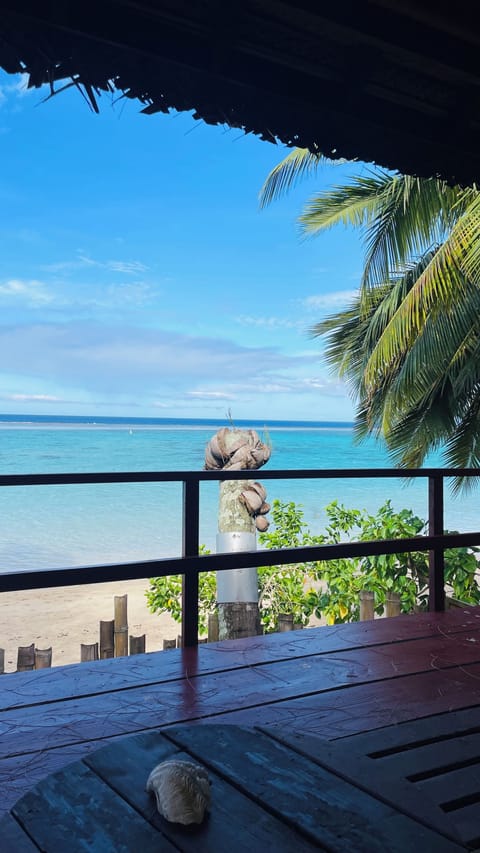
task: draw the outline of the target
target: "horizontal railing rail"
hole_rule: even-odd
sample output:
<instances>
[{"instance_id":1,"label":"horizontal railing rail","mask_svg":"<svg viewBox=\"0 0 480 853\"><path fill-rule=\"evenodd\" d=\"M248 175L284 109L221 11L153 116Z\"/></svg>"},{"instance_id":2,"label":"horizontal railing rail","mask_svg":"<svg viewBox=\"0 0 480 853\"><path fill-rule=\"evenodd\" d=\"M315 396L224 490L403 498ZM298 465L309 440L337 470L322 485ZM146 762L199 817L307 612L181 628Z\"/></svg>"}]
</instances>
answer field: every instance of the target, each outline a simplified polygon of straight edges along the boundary
<instances>
[{"instance_id":1,"label":"horizontal railing rail","mask_svg":"<svg viewBox=\"0 0 480 853\"><path fill-rule=\"evenodd\" d=\"M429 606L431 610L443 610L445 605L444 574L444 553L447 548L480 545L480 531L444 534L443 488L445 479L461 476L471 478L480 476L478 469L341 469L261 470L262 480L327 479L364 479L391 478L412 479L423 478L428 481L428 535L390 540L359 541L325 545L205 555L199 555L200 483L205 481L248 480L257 477L258 471L227 471L113 472L0 475L0 487L39 486L86 484L149 483L177 482L183 484L182 557L63 568L20 570L0 574L0 592L127 580L176 574L183 575L182 630L184 645L196 645L198 641L198 573L214 570L225 571L262 565L289 565L294 563L423 551L429 551Z\"/></svg>"},{"instance_id":2,"label":"horizontal railing rail","mask_svg":"<svg viewBox=\"0 0 480 853\"><path fill-rule=\"evenodd\" d=\"M480 469L464 468L426 468L414 469L370 468L357 468L353 469L284 469L238 470L164 471L151 471L55 473L43 474L12 474L0 475L0 486L55 485L69 484L145 482L191 482L254 479L258 476L262 479L284 480L289 479L377 479L381 478L408 479L439 477L443 479L463 477L480 478Z\"/></svg>"}]
</instances>

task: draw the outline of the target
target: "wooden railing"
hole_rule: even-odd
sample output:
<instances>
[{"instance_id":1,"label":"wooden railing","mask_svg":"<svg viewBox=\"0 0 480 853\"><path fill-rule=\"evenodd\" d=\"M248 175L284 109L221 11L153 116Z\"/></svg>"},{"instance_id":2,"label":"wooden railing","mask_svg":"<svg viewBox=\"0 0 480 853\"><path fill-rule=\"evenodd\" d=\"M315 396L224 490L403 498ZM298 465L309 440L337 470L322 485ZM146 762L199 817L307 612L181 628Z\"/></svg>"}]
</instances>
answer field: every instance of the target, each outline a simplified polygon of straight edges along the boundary
<instances>
[{"instance_id":1,"label":"wooden railing","mask_svg":"<svg viewBox=\"0 0 480 853\"><path fill-rule=\"evenodd\" d=\"M260 561L259 551L251 551L199 556L200 483L206 481L241 480L261 476L262 480L349 479L424 478L428 483L428 535L390 540L380 540L267 550L261 552L261 565L287 565L293 563L379 555L410 551L429 551L429 609L437 611L443 610L445 605L444 576L444 553L447 548L480 545L480 531L444 535L444 480L453 477L479 477L477 469L336 469L308 470L262 470L260 475L255 471L215 471L135 472L17 475L0 475L0 487L77 484L92 484L178 482L183 484L182 557L67 568L56 568L0 573L0 592L127 580L178 574L183 575L183 605L182 632L184 645L193 646L198 642L199 573L211 570L227 570L257 566Z\"/></svg>"}]
</instances>

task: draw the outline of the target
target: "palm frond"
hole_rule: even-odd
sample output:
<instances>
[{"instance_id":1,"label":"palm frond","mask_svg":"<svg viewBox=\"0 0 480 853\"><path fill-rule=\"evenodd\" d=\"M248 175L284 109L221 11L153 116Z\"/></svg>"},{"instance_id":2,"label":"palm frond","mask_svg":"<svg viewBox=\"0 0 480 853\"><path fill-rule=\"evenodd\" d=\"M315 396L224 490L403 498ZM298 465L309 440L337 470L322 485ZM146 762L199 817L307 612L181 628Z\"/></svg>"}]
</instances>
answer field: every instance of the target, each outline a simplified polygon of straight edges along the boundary
<instances>
[{"instance_id":1,"label":"palm frond","mask_svg":"<svg viewBox=\"0 0 480 853\"><path fill-rule=\"evenodd\" d=\"M477 385L476 392L470 398L450 435L446 444L445 454L447 463L453 467L461 468L465 467L480 468L480 385ZM454 485L454 491L467 487L469 478L464 482L463 478L458 478Z\"/></svg>"},{"instance_id":2,"label":"palm frond","mask_svg":"<svg viewBox=\"0 0 480 853\"><path fill-rule=\"evenodd\" d=\"M467 393L475 382L479 359L471 359L480 331L479 313L480 309L480 295L477 291L455 314L455 318L443 313L428 319L421 333L406 352L402 361L402 366L391 388L391 393L396 405L408 401L409 405L414 405L435 389L441 389L447 380L453 385L459 398Z\"/></svg>"},{"instance_id":3,"label":"palm frond","mask_svg":"<svg viewBox=\"0 0 480 853\"><path fill-rule=\"evenodd\" d=\"M453 188L436 179L424 179L401 175L386 175L385 183L378 214L368 227L365 236L366 254L362 283L362 287L370 287L380 281L388 278L415 257L421 256L434 245L442 242L453 225L455 219L461 216L463 208L461 201L465 194L464 190Z\"/></svg>"},{"instance_id":4,"label":"palm frond","mask_svg":"<svg viewBox=\"0 0 480 853\"><path fill-rule=\"evenodd\" d=\"M313 326L310 331L312 337L324 336L326 340L325 358L327 362L341 378L347 378L355 390L363 375L365 356L364 342L372 315L376 309L382 294L372 293L367 311L362 311L360 305L360 294L358 294L347 308L333 314Z\"/></svg>"},{"instance_id":5,"label":"palm frond","mask_svg":"<svg viewBox=\"0 0 480 853\"><path fill-rule=\"evenodd\" d=\"M260 191L259 196L260 207L263 209L273 201L278 199L286 193L304 178L316 173L320 165L331 161L320 153L316 154L312 153L308 149L294 148L268 175Z\"/></svg>"},{"instance_id":6,"label":"palm frond","mask_svg":"<svg viewBox=\"0 0 480 853\"><path fill-rule=\"evenodd\" d=\"M450 186L437 179L422 179L376 170L372 175L353 177L349 184L334 187L323 193L317 194L307 202L299 219L303 232L309 237L339 224L363 229L366 249L365 265L362 280L362 287L371 287L389 278L397 269L409 262L411 258L425 253L433 244L442 242L455 223L463 214L472 198L473 191Z\"/></svg>"},{"instance_id":7,"label":"palm frond","mask_svg":"<svg viewBox=\"0 0 480 853\"><path fill-rule=\"evenodd\" d=\"M414 341L420 333L430 313L448 312L452 306L465 298L467 286L465 278L452 258L449 264L445 263L445 255L448 250L444 244L432 256L385 329L369 359L366 369L366 382L374 381L375 374L383 369L391 361L399 357ZM452 314L452 322L459 322L462 314ZM463 328L464 335L467 330Z\"/></svg>"},{"instance_id":8,"label":"palm frond","mask_svg":"<svg viewBox=\"0 0 480 853\"><path fill-rule=\"evenodd\" d=\"M436 178L424 179L376 170L314 196L307 202L299 220L304 234L310 236L340 224L361 229L365 247L365 264L360 290L350 306L314 325L310 334L326 338L326 361L347 383L356 402L355 435L358 440L370 434L383 436L395 463L405 467L420 467L432 450L443 449L447 462L456 467L480 467L480 193L476 187L466 189L451 187ZM317 169L318 159L301 149L292 153L271 173L262 189L262 207L288 190L297 180ZM459 478L454 487L465 485Z\"/></svg>"},{"instance_id":9,"label":"palm frond","mask_svg":"<svg viewBox=\"0 0 480 853\"><path fill-rule=\"evenodd\" d=\"M364 290L361 297L361 307L367 305L373 298L377 297L377 307L371 319L365 343L371 353L390 322L403 303L415 283L431 261L434 255L434 250L430 250L417 260L405 265L402 270L386 279L386 284Z\"/></svg>"},{"instance_id":10,"label":"palm frond","mask_svg":"<svg viewBox=\"0 0 480 853\"><path fill-rule=\"evenodd\" d=\"M409 409L399 416L385 436L388 448L395 463L401 467L412 468L421 467L429 453L442 447L447 436L451 434L456 422L452 406L451 394L445 393L425 397L421 404Z\"/></svg>"},{"instance_id":11,"label":"palm frond","mask_svg":"<svg viewBox=\"0 0 480 853\"><path fill-rule=\"evenodd\" d=\"M360 227L364 226L375 219L382 204L382 195L385 188L386 178L382 172L368 176L353 177L349 184L336 186L323 193L317 194L307 202L299 219L302 230L307 235L311 236L340 224L347 226Z\"/></svg>"},{"instance_id":12,"label":"palm frond","mask_svg":"<svg viewBox=\"0 0 480 853\"><path fill-rule=\"evenodd\" d=\"M455 363L455 374L452 379L454 391L458 398L465 397L469 397L474 391L477 385L480 375L480 308L472 321L472 331L470 337L466 339L463 349L460 349Z\"/></svg>"},{"instance_id":13,"label":"palm frond","mask_svg":"<svg viewBox=\"0 0 480 853\"><path fill-rule=\"evenodd\" d=\"M470 204L463 210L462 215L453 227L448 243L448 247L452 255L457 258L465 276L480 286L480 193L470 195Z\"/></svg>"}]
</instances>

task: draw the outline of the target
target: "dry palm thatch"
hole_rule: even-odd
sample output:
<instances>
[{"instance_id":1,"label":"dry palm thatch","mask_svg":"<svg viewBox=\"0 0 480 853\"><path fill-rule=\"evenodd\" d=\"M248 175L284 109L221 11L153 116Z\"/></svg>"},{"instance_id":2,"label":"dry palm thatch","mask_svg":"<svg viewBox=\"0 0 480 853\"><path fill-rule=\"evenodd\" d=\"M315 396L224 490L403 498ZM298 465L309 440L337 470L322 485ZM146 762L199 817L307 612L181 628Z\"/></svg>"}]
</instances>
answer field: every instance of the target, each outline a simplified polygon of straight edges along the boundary
<instances>
[{"instance_id":1,"label":"dry palm thatch","mask_svg":"<svg viewBox=\"0 0 480 853\"><path fill-rule=\"evenodd\" d=\"M352 4L296 3L292 0L221 3L217 1L177 0L90 0L41 3L36 0L0 0L0 66L10 73L27 73L29 86L49 85L51 94L71 85L78 88L96 112L101 93L140 100L146 114L186 109L207 123L228 125L270 141L308 149L312 154L372 161L408 174L440 176L453 183L472 184L480 176L480 126L476 120L480 103L477 9L472 0L462 0L433 9L431 0L418 0L414 3L359 0Z\"/></svg>"}]
</instances>

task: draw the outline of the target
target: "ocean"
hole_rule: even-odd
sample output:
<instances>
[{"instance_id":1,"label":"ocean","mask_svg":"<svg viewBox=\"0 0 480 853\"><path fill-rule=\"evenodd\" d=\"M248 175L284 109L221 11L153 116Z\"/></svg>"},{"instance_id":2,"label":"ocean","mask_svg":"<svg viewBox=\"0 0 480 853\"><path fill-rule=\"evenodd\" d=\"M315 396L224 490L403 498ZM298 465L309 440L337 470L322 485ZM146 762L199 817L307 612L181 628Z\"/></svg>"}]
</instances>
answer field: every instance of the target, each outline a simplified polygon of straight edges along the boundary
<instances>
[{"instance_id":1,"label":"ocean","mask_svg":"<svg viewBox=\"0 0 480 853\"><path fill-rule=\"evenodd\" d=\"M94 564L181 555L181 485L149 484L12 487L0 489L0 571ZM202 470L206 444L219 427L229 425L224 419L211 420L0 415L0 474ZM391 467L384 445L372 438L358 445L354 443L352 425L338 422L236 422L237 427L253 427L273 445L268 469L333 468L368 468ZM266 481L269 502L276 498L301 504L312 533L322 532L325 522L324 507L335 498L350 508L374 511L389 497L395 509L410 508L423 518L427 518L427 481L406 482L402 479L380 480ZM478 489L455 499L447 489L445 515L447 529L465 531L478 529ZM218 484L200 484L200 541L214 551L217 525ZM441 465L439 458L428 461L432 465ZM261 481L261 470L254 476Z\"/></svg>"}]
</instances>

